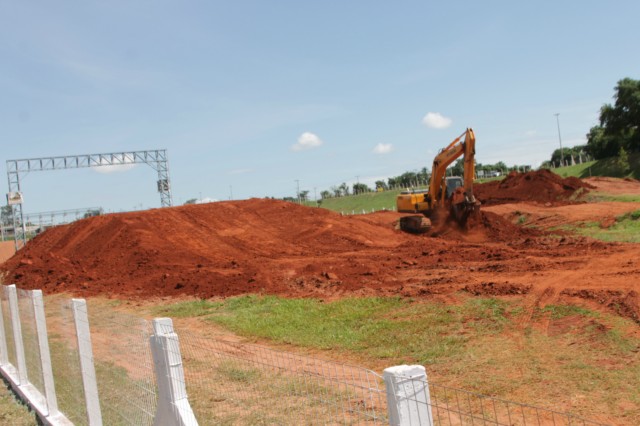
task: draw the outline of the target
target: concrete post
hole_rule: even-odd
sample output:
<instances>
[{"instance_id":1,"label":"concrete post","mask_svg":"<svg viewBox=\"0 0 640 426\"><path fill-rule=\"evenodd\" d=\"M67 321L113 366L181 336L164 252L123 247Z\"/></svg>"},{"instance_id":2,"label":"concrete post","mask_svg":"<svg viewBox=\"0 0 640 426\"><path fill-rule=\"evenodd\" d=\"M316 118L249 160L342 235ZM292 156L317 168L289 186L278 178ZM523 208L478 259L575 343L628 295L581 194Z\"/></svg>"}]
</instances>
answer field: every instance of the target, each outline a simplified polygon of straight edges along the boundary
<instances>
[{"instance_id":1,"label":"concrete post","mask_svg":"<svg viewBox=\"0 0 640 426\"><path fill-rule=\"evenodd\" d=\"M102 419L93 357L87 307L85 299L72 299L72 310L76 329L76 333L82 378L87 412L88 424L91 426L102 426Z\"/></svg>"},{"instance_id":2,"label":"concrete post","mask_svg":"<svg viewBox=\"0 0 640 426\"><path fill-rule=\"evenodd\" d=\"M385 381L389 416L389 424L392 426L433 426L434 424L431 410L431 403L429 390L425 368L419 365L407 366L406 364L385 369L383 375Z\"/></svg>"},{"instance_id":3,"label":"concrete post","mask_svg":"<svg viewBox=\"0 0 640 426\"><path fill-rule=\"evenodd\" d=\"M8 365L8 351L6 339L6 334L4 324L4 319L2 307L2 303L0 301L0 366ZM3 285L0 289L0 291L5 291L5 287Z\"/></svg>"},{"instance_id":4,"label":"concrete post","mask_svg":"<svg viewBox=\"0 0 640 426\"><path fill-rule=\"evenodd\" d=\"M198 424L187 397L186 386L178 337L174 330L172 320L168 318L159 318L153 320L154 335L150 337L150 342L158 388L158 404L153 426L197 426Z\"/></svg>"},{"instance_id":5,"label":"concrete post","mask_svg":"<svg viewBox=\"0 0 640 426\"><path fill-rule=\"evenodd\" d=\"M15 284L13 284L6 287L6 290L9 302L9 306L11 317L13 333L15 346L17 363L18 377L17 376L18 385L24 385L28 383L28 379L25 354L18 306L17 292Z\"/></svg>"},{"instance_id":6,"label":"concrete post","mask_svg":"<svg viewBox=\"0 0 640 426\"><path fill-rule=\"evenodd\" d=\"M34 311L35 321L40 355L40 359L43 378L45 397L49 416L54 416L58 415L58 408L53 375L45 316L43 296L41 290L33 290L31 294Z\"/></svg>"}]
</instances>

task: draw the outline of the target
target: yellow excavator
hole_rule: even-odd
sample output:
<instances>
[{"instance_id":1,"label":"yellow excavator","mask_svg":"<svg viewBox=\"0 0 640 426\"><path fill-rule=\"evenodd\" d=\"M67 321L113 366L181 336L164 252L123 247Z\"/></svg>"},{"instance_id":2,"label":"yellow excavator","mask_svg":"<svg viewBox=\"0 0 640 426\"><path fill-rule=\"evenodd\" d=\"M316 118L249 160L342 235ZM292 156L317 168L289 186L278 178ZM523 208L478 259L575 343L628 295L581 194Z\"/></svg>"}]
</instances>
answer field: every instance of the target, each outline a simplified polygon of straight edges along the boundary
<instances>
[{"instance_id":1,"label":"yellow excavator","mask_svg":"<svg viewBox=\"0 0 640 426\"><path fill-rule=\"evenodd\" d=\"M438 224L451 220L457 222L461 227L465 227L469 218L479 212L480 203L473 195L473 183L475 175L475 136L472 128L467 128L465 132L455 139L445 148L438 153L433 162L432 173L428 190L411 190L405 191L398 195L396 200L398 212L407 213L419 213L422 215L403 216L399 222L401 230L418 233L429 231L433 223ZM446 177L446 168L460 156L464 156L464 172L463 177Z\"/></svg>"}]
</instances>

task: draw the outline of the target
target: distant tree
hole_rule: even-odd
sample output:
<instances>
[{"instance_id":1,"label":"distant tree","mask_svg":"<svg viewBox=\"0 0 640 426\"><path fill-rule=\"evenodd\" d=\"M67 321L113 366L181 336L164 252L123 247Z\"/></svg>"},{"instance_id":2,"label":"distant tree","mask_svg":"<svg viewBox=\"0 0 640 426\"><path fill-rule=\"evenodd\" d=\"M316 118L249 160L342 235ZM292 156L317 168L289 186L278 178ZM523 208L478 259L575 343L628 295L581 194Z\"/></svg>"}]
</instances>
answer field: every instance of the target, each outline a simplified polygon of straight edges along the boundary
<instances>
[{"instance_id":1,"label":"distant tree","mask_svg":"<svg viewBox=\"0 0 640 426\"><path fill-rule=\"evenodd\" d=\"M6 205L1 207L0 214L1 212L0 219L1 223L5 226L12 226L12 208L10 205Z\"/></svg>"},{"instance_id":2,"label":"distant tree","mask_svg":"<svg viewBox=\"0 0 640 426\"><path fill-rule=\"evenodd\" d=\"M331 192L327 190L324 190L320 192L321 199L324 199L331 198L332 194Z\"/></svg>"},{"instance_id":3,"label":"distant tree","mask_svg":"<svg viewBox=\"0 0 640 426\"><path fill-rule=\"evenodd\" d=\"M83 218L86 218L96 216L103 214L103 211L100 209L94 209L96 210L91 210L84 213Z\"/></svg>"},{"instance_id":4,"label":"distant tree","mask_svg":"<svg viewBox=\"0 0 640 426\"><path fill-rule=\"evenodd\" d=\"M418 185L427 185L429 180L430 175L429 170L425 167L423 167L416 175L416 177L418 181Z\"/></svg>"},{"instance_id":5,"label":"distant tree","mask_svg":"<svg viewBox=\"0 0 640 426\"><path fill-rule=\"evenodd\" d=\"M412 187L416 185L417 185L417 173L415 172L406 172L401 175L397 177L398 184L401 186L406 187Z\"/></svg>"},{"instance_id":6,"label":"distant tree","mask_svg":"<svg viewBox=\"0 0 640 426\"><path fill-rule=\"evenodd\" d=\"M376 190L388 190L388 186L386 182L382 180L379 180L375 182L375 186Z\"/></svg>"},{"instance_id":7,"label":"distant tree","mask_svg":"<svg viewBox=\"0 0 640 426\"><path fill-rule=\"evenodd\" d=\"M614 105L604 104L600 111L600 124L591 128L587 136L588 141L587 146L588 153L597 159L615 156L619 154L621 146L627 152L640 151L640 80L634 80L630 78L626 78L619 81L615 88Z\"/></svg>"},{"instance_id":8,"label":"distant tree","mask_svg":"<svg viewBox=\"0 0 640 426\"><path fill-rule=\"evenodd\" d=\"M342 191L340 187L336 186L333 186L330 188L333 193L334 197L341 197L342 195Z\"/></svg>"},{"instance_id":9,"label":"distant tree","mask_svg":"<svg viewBox=\"0 0 640 426\"><path fill-rule=\"evenodd\" d=\"M464 172L464 160L463 158L459 158L454 164L453 166L450 166L450 172L452 176L463 176Z\"/></svg>"},{"instance_id":10,"label":"distant tree","mask_svg":"<svg viewBox=\"0 0 640 426\"><path fill-rule=\"evenodd\" d=\"M630 167L628 155L625 149L621 146L617 157L615 162L617 171L621 175L625 175L629 171Z\"/></svg>"},{"instance_id":11,"label":"distant tree","mask_svg":"<svg viewBox=\"0 0 640 426\"><path fill-rule=\"evenodd\" d=\"M353 194L359 194L369 192L371 191L369 187L366 184L362 183L356 183L354 184L353 185Z\"/></svg>"},{"instance_id":12,"label":"distant tree","mask_svg":"<svg viewBox=\"0 0 640 426\"><path fill-rule=\"evenodd\" d=\"M350 191L349 186L345 183L343 182L339 187L340 191L343 196L347 196L350 195Z\"/></svg>"},{"instance_id":13,"label":"distant tree","mask_svg":"<svg viewBox=\"0 0 640 426\"><path fill-rule=\"evenodd\" d=\"M299 196L301 202L309 201L308 200L309 191L307 190L302 190L304 191L300 191Z\"/></svg>"},{"instance_id":14,"label":"distant tree","mask_svg":"<svg viewBox=\"0 0 640 426\"><path fill-rule=\"evenodd\" d=\"M497 171L501 171L499 172L505 173L508 171L508 167L504 162L500 161L499 162L495 164L492 167Z\"/></svg>"},{"instance_id":15,"label":"distant tree","mask_svg":"<svg viewBox=\"0 0 640 426\"><path fill-rule=\"evenodd\" d=\"M196 198L190 198L192 199L188 199L184 204L185 205L192 204L196 204L196 203L198 199Z\"/></svg>"},{"instance_id":16,"label":"distant tree","mask_svg":"<svg viewBox=\"0 0 640 426\"><path fill-rule=\"evenodd\" d=\"M551 161L554 165L559 166L563 163L561 162L564 161L564 165L570 165L580 159L584 154L585 148L586 150L586 145L579 145L572 147L563 147L561 157L561 152L559 148L554 150L551 157Z\"/></svg>"}]
</instances>

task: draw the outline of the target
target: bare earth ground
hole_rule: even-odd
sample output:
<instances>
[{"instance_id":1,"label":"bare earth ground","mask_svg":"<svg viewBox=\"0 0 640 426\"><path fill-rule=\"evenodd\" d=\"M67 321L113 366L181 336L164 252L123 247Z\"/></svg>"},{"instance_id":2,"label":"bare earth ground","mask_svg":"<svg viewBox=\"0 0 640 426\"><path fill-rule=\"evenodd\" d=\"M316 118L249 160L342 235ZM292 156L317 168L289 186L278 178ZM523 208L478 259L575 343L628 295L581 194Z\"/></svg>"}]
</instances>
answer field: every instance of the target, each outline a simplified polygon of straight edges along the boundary
<instances>
[{"instance_id":1,"label":"bare earth ground","mask_svg":"<svg viewBox=\"0 0 640 426\"><path fill-rule=\"evenodd\" d=\"M400 215L391 212L345 217L320 209L312 209L273 200L250 200L101 216L48 230L1 267L7 280L25 288L41 288L47 293L69 293L89 297L97 295L130 300L128 307L143 306L189 297L224 297L238 294L263 293L332 299L348 296L399 296L456 303L458 294L511 297L520 299L525 309L521 322L522 335L532 326L550 337L572 325L533 317L535 310L548 305L576 304L623 317L640 324L640 244L607 243L570 235L549 235L547 229L583 221L602 221L640 208L640 203L605 202L589 203L554 196L582 189L581 182L557 182L544 175L544 191L526 190L528 184L537 180L536 174L527 179L512 180L502 200L487 203L479 221L469 233L448 227L430 235L409 235L396 230L394 225ZM620 195L640 195L640 182L606 178L585 179L591 191ZM486 198L501 192L497 183L484 189ZM211 325L195 321L188 326L199 333ZM522 215L536 230L515 225ZM512 199L523 190L527 196L525 200ZM640 328L628 332L638 338ZM623 362L638 363L637 357ZM533 199L540 193L546 198Z\"/></svg>"},{"instance_id":2,"label":"bare earth ground","mask_svg":"<svg viewBox=\"0 0 640 426\"><path fill-rule=\"evenodd\" d=\"M2 241L4 242L0 242L0 264L12 257L15 253L15 245L13 241Z\"/></svg>"}]
</instances>

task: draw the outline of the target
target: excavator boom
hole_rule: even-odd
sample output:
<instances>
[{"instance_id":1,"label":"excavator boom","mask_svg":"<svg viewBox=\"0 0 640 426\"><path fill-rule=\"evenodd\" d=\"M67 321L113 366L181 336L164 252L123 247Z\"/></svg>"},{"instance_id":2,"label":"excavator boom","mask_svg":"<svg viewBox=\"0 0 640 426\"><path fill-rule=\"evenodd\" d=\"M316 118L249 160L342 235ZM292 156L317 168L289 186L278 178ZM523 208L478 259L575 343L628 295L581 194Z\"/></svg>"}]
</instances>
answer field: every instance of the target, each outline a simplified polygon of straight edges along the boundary
<instances>
[{"instance_id":1,"label":"excavator boom","mask_svg":"<svg viewBox=\"0 0 640 426\"><path fill-rule=\"evenodd\" d=\"M440 151L433 161L432 173L428 192L401 194L397 197L397 208L398 212L420 213L433 220L435 216L443 217L443 212L448 211L449 216L462 226L466 225L468 217L479 209L479 203L473 195L473 183L475 175L475 134L471 128L467 128L465 132L452 141L449 145ZM401 219L400 224L402 229L419 233L425 229L424 221L418 221L419 216L410 216ZM464 156L464 173L462 178L456 177L446 177L446 168L462 156Z\"/></svg>"}]
</instances>

